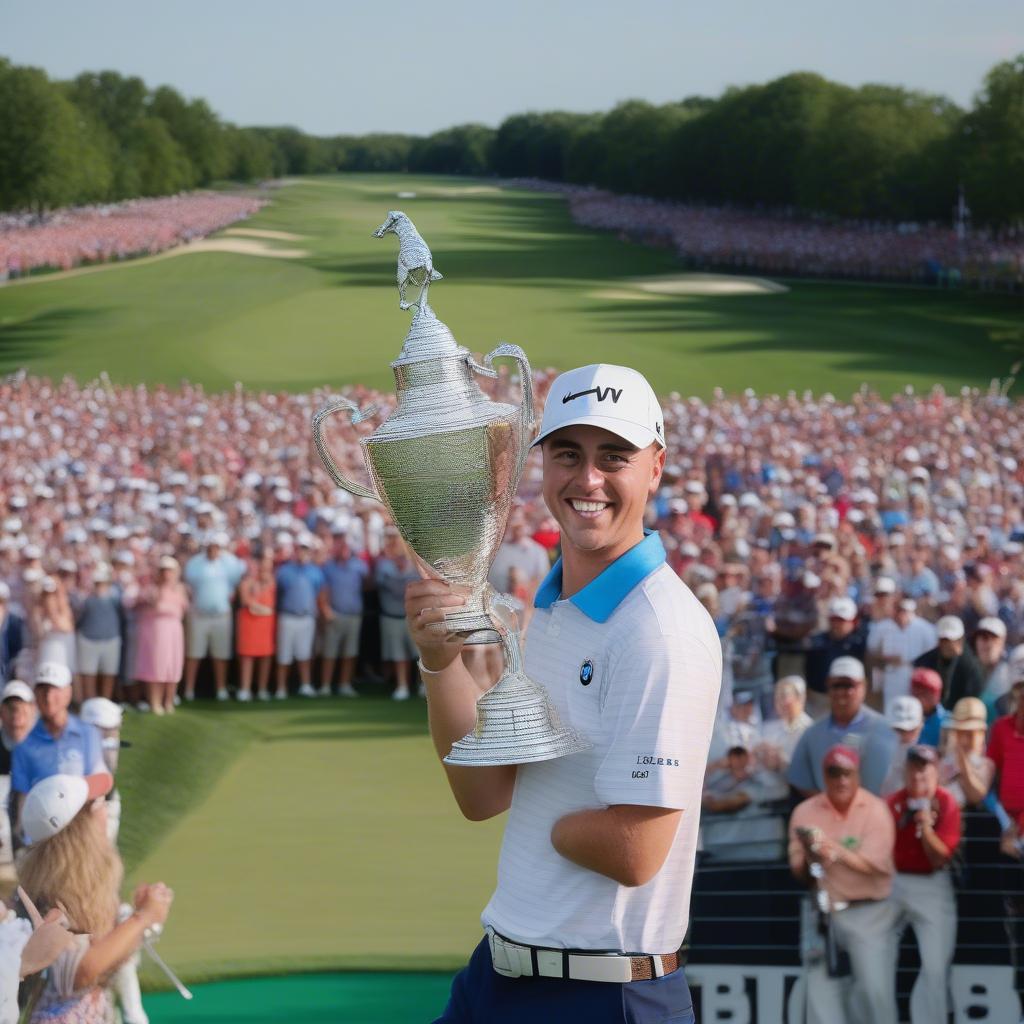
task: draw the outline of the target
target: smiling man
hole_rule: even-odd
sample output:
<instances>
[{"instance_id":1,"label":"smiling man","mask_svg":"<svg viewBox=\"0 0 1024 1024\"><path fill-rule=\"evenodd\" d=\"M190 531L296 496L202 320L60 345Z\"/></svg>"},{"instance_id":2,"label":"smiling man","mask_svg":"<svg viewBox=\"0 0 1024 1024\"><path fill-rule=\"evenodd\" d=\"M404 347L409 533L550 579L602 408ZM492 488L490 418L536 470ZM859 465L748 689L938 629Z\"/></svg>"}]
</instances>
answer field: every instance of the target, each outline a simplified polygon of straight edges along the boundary
<instances>
[{"instance_id":1,"label":"smiling man","mask_svg":"<svg viewBox=\"0 0 1024 1024\"><path fill-rule=\"evenodd\" d=\"M525 671L545 687L562 720L589 738L591 750L527 766L445 767L453 794L465 817L480 821L510 810L499 863L497 887L481 918L487 934L453 984L450 1002L438 1022L614 1022L693 1021L691 999L677 953L686 932L704 772L721 681L721 647L712 619L666 563L660 539L642 527L646 505L658 489L666 456L661 408L647 381L636 370L596 364L562 374L551 387L537 444L543 448L543 498L561 529L562 557L538 589L526 646ZM465 670L458 637L440 642L429 628L464 599L441 581L423 580L408 586L407 609L427 683L431 733L440 758L476 724L476 701L487 686Z\"/></svg>"}]
</instances>

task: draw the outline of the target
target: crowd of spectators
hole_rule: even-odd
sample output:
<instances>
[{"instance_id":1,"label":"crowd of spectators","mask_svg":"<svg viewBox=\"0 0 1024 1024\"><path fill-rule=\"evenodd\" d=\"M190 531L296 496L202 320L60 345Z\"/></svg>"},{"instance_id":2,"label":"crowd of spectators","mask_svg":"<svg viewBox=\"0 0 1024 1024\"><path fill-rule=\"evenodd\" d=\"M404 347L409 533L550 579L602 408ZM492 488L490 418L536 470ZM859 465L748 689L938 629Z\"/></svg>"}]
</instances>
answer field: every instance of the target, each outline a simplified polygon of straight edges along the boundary
<instances>
[{"instance_id":1,"label":"crowd of spectators","mask_svg":"<svg viewBox=\"0 0 1024 1024\"><path fill-rule=\"evenodd\" d=\"M68 270L81 265L155 254L205 236L256 213L266 202L252 195L205 192L196 192L174 196L131 200L114 204L66 208L42 214L0 214L0 282L42 270Z\"/></svg>"},{"instance_id":2,"label":"crowd of spectators","mask_svg":"<svg viewBox=\"0 0 1024 1024\"><path fill-rule=\"evenodd\" d=\"M745 273L760 272L787 276L923 282L1017 290L1024 288L1024 236L1010 231L1000 235L974 230L957 231L952 225L844 221L745 209L681 203L639 196L619 195L594 188L518 179L510 184L566 195L573 219L583 226L612 231L629 240L672 248L689 266Z\"/></svg>"},{"instance_id":3,"label":"crowd of spectators","mask_svg":"<svg viewBox=\"0 0 1024 1024\"><path fill-rule=\"evenodd\" d=\"M895 898L920 882L899 877L944 872L954 846L949 806L981 807L998 822L1004 856L1017 858L1024 805L1024 407L997 390L948 395L938 388L925 395L744 395L662 399L670 457L647 519L661 533L669 562L709 610L722 640L725 672L705 794L703 856L707 861L790 856L794 872L818 885L855 841L842 808L877 800L867 820L889 820L893 838L910 826L914 841L942 832L923 870L914 845L907 861L896 837L880 863L865 854L846 865L870 884L835 888L835 904L884 903L888 930L915 920ZM71 707L99 696L162 715L204 691L220 700L359 695L386 682L396 700L415 696L415 654L403 616L402 593L417 572L383 506L333 487L310 441L310 419L328 393L207 392L201 387L117 387L105 378L84 385L17 374L0 383L0 666L15 705L65 669ZM540 498L540 463L532 456L491 578L496 589L512 594L528 618L532 596L558 548L558 531ZM375 426L336 419L327 433L337 462L353 478L363 474L358 439ZM918 923L930 936L927 983L949 966L949 921ZM836 939L851 957L854 976L875 986L891 967L889 959L858 960L856 931ZM377 402L386 413L394 397L360 386L346 392L361 407ZM514 401L519 382L506 376L487 384L496 397ZM794 793L815 803L786 824ZM555 370L533 375L542 406ZM819 993L826 1006L835 996L827 970ZM937 906L949 906L944 882L935 884ZM889 1013L884 991L876 1012Z\"/></svg>"}]
</instances>

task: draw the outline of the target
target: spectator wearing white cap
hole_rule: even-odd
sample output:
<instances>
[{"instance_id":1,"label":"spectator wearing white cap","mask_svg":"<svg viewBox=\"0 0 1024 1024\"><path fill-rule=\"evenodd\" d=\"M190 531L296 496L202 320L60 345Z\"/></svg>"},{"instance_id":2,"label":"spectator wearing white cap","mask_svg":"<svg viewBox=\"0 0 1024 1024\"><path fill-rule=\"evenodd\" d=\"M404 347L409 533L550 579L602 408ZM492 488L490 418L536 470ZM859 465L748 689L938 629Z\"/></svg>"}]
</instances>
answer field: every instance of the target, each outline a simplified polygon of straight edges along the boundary
<instances>
[{"instance_id":1,"label":"spectator wearing white cap","mask_svg":"<svg viewBox=\"0 0 1024 1024\"><path fill-rule=\"evenodd\" d=\"M322 641L322 670L320 692L323 696L330 695L336 662L340 659L339 695L350 698L359 696L352 683L359 654L364 606L364 592L371 584L369 563L354 552L349 538L344 531L335 536L333 555L322 567L326 583L319 595L319 609L325 623Z\"/></svg>"},{"instance_id":2,"label":"spectator wearing white cap","mask_svg":"<svg viewBox=\"0 0 1024 1024\"><path fill-rule=\"evenodd\" d=\"M119 705L104 697L94 697L84 702L80 709L80 717L83 722L96 728L100 735L104 762L112 777L115 777L119 766L119 755L122 744L121 735L123 712ZM117 844L121 819L121 798L115 784L106 795L107 806L107 833L112 843Z\"/></svg>"},{"instance_id":3,"label":"spectator wearing white cap","mask_svg":"<svg viewBox=\"0 0 1024 1024\"><path fill-rule=\"evenodd\" d=\"M10 604L11 593L10 588L6 583L0 581L0 681L8 681L12 676L17 659L27 641L25 623L21 616L11 609Z\"/></svg>"},{"instance_id":4,"label":"spectator wearing white cap","mask_svg":"<svg viewBox=\"0 0 1024 1024\"><path fill-rule=\"evenodd\" d=\"M304 697L317 696L312 684L311 666L318 608L318 597L326 582L322 569L311 561L315 542L310 534L301 534L298 539L294 557L278 568L275 575L276 585L277 628L275 659L277 664L277 696L287 693L287 683L290 666L294 663L297 667L300 685L298 693Z\"/></svg>"},{"instance_id":5,"label":"spectator wearing white cap","mask_svg":"<svg viewBox=\"0 0 1024 1024\"><path fill-rule=\"evenodd\" d=\"M880 796L886 797L902 788L905 783L906 757L908 750L918 742L924 720L921 702L916 697L907 695L895 698L886 710L886 719L897 736L898 742L893 749L890 767L880 790Z\"/></svg>"},{"instance_id":6,"label":"spectator wearing white cap","mask_svg":"<svg viewBox=\"0 0 1024 1024\"><path fill-rule=\"evenodd\" d=\"M190 591L190 604L187 622L187 643L185 666L184 697L186 701L194 699L199 662L209 655L213 663L217 700L228 700L227 669L232 653L232 620L231 607L235 591L245 572L245 563L226 549L230 539L224 532L215 532L208 537L203 551L190 558L185 567L184 580Z\"/></svg>"},{"instance_id":7,"label":"spectator wearing white cap","mask_svg":"<svg viewBox=\"0 0 1024 1024\"><path fill-rule=\"evenodd\" d=\"M796 745L787 775L788 782L806 797L824 790L823 760L829 749L838 744L854 748L860 753L863 786L877 796L889 767L896 738L882 715L864 705L866 693L866 677L863 664L855 658L843 655L830 666L827 683L831 710L806 730Z\"/></svg>"},{"instance_id":8,"label":"spectator wearing white cap","mask_svg":"<svg viewBox=\"0 0 1024 1024\"><path fill-rule=\"evenodd\" d=\"M911 672L916 659L936 645L936 627L917 615L917 602L910 598L903 598L898 603L893 617L872 623L868 636L866 661L869 667L878 669L879 673L873 677L875 692L882 707L887 707L895 697L909 695Z\"/></svg>"},{"instance_id":9,"label":"spectator wearing white cap","mask_svg":"<svg viewBox=\"0 0 1024 1024\"><path fill-rule=\"evenodd\" d=\"M866 646L865 634L858 627L858 610L855 602L849 597L841 596L832 599L828 607L829 629L812 636L806 662L806 681L809 692L808 701L811 712L815 714L822 713L829 705L825 686L829 668L838 657L849 656L863 662L865 658Z\"/></svg>"},{"instance_id":10,"label":"spectator wearing white cap","mask_svg":"<svg viewBox=\"0 0 1024 1024\"><path fill-rule=\"evenodd\" d=\"M101 739L97 730L68 712L72 696L71 670L61 662L42 662L37 666L34 694L39 714L38 721L13 752L11 787L14 800L12 810L16 838L22 805L27 794L39 781L54 775L92 776L98 774L109 774L103 755Z\"/></svg>"},{"instance_id":11,"label":"spectator wearing white cap","mask_svg":"<svg viewBox=\"0 0 1024 1024\"><path fill-rule=\"evenodd\" d=\"M109 564L102 562L94 566L92 573L92 590L78 606L76 617L77 660L83 701L98 696L112 698L121 660L123 612L121 594L112 582L112 571Z\"/></svg>"},{"instance_id":12,"label":"spectator wearing white cap","mask_svg":"<svg viewBox=\"0 0 1024 1024\"><path fill-rule=\"evenodd\" d=\"M9 812L13 750L22 742L36 722L35 700L31 687L19 680L11 680L0 691L0 882L9 883L15 880L11 823Z\"/></svg>"},{"instance_id":13,"label":"spectator wearing white cap","mask_svg":"<svg viewBox=\"0 0 1024 1024\"><path fill-rule=\"evenodd\" d=\"M966 645L964 622L956 616L948 615L939 619L936 625L937 644L914 660L914 666L933 669L938 672L943 684L941 703L949 708L964 696L980 697L984 687L984 673L981 665L971 649Z\"/></svg>"},{"instance_id":14,"label":"spectator wearing white cap","mask_svg":"<svg viewBox=\"0 0 1024 1024\"><path fill-rule=\"evenodd\" d=\"M1009 692L1012 681L1010 665L1006 650L1007 629L1003 620L995 615L982 618L979 622L973 638L973 650L983 671L983 687L980 697L989 713L994 719L996 705L1000 698Z\"/></svg>"},{"instance_id":15,"label":"spectator wearing white cap","mask_svg":"<svg viewBox=\"0 0 1024 1024\"><path fill-rule=\"evenodd\" d=\"M37 1024L47 1021L99 1022L114 1019L106 984L108 977L138 949L147 928L164 923L174 895L163 883L136 887L133 913L118 924L118 896L124 873L121 860L106 834L106 801L102 799L113 781L109 775L85 779L70 775L55 775L38 782L26 796L23 818L29 844L19 863L20 880L43 914L58 907L67 917L70 931L75 934L74 943L58 957L50 969L30 1019Z\"/></svg>"}]
</instances>

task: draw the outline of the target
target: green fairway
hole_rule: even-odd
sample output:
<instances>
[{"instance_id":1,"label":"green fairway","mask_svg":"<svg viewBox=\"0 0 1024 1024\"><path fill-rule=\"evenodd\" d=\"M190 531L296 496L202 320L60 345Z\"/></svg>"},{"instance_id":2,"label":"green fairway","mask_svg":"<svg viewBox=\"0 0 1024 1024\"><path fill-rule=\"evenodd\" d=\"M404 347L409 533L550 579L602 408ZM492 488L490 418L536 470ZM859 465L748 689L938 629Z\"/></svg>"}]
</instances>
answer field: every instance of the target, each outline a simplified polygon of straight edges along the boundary
<instances>
[{"instance_id":1,"label":"green fairway","mask_svg":"<svg viewBox=\"0 0 1024 1024\"><path fill-rule=\"evenodd\" d=\"M130 715L125 732L134 744L122 757L124 808L123 844L131 882L164 879L177 892L173 914L161 944L162 955L189 981L240 975L334 969L451 970L463 963L480 936L479 915L493 887L501 822L467 823L457 812L428 737L424 702L397 703L371 695L357 701L315 700L266 705L199 705L182 709L172 720ZM158 983L162 977L147 967L147 979Z\"/></svg>"},{"instance_id":2,"label":"green fairway","mask_svg":"<svg viewBox=\"0 0 1024 1024\"><path fill-rule=\"evenodd\" d=\"M572 225L564 200L544 194L504 190L464 179L355 175L306 179L273 192L273 204L243 226L302 236L294 240L264 240L271 250L303 250L307 255L291 259L213 252L194 253L0 288L0 372L25 366L35 372L89 378L106 369L115 381L177 382L185 376L219 390L239 380L252 387L296 390L352 382L391 387L388 361L398 353L409 318L398 310L394 279L397 239L370 237L392 207L408 212L434 250L435 265L447 278L431 290L432 306L467 348L485 352L503 340L522 344L535 366L566 366L598 360L626 362L646 372L661 390L708 396L714 388L783 391L793 388L848 395L864 382L888 394L902 387L985 385L1006 373L1024 351L1024 318L1020 299L894 287L790 281L787 293L746 295L651 294L635 288L635 279L675 275L681 269L670 252L621 243L613 234L585 231Z\"/></svg>"}]
</instances>

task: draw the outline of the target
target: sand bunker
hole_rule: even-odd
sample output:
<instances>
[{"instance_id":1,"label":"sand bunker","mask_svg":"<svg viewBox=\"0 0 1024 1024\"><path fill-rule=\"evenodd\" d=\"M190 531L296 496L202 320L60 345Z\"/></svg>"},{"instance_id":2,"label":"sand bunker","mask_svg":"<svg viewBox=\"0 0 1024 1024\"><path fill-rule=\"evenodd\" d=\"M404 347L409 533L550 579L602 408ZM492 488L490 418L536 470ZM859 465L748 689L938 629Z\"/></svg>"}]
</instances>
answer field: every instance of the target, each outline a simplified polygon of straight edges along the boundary
<instances>
[{"instance_id":1,"label":"sand bunker","mask_svg":"<svg viewBox=\"0 0 1024 1024\"><path fill-rule=\"evenodd\" d=\"M288 232L265 229L245 228L229 228L223 233L229 235L271 239L272 240L295 241L301 240L304 236Z\"/></svg>"},{"instance_id":2,"label":"sand bunker","mask_svg":"<svg viewBox=\"0 0 1024 1024\"><path fill-rule=\"evenodd\" d=\"M790 291L786 286L765 278L699 273L686 273L667 277L636 279L627 283L643 292L659 295L747 295L782 293Z\"/></svg>"}]
</instances>

